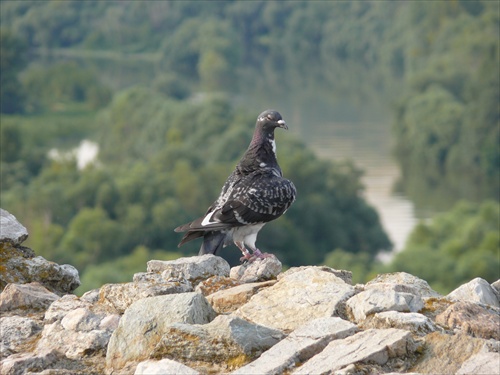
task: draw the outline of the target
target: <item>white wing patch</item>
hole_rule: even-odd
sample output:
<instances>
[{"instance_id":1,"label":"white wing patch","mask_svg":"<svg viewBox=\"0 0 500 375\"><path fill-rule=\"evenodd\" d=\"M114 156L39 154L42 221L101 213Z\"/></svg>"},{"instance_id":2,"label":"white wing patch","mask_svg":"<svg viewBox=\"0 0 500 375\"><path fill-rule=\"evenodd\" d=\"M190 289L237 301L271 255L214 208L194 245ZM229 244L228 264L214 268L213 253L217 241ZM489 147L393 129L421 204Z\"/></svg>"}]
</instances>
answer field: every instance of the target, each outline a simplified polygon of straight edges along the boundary
<instances>
[{"instance_id":1,"label":"white wing patch","mask_svg":"<svg viewBox=\"0 0 500 375\"><path fill-rule=\"evenodd\" d=\"M205 226L216 223L218 221L211 222L213 221L210 221L212 217L215 212L216 211L213 211L206 216L205 217L201 223L201 226Z\"/></svg>"}]
</instances>

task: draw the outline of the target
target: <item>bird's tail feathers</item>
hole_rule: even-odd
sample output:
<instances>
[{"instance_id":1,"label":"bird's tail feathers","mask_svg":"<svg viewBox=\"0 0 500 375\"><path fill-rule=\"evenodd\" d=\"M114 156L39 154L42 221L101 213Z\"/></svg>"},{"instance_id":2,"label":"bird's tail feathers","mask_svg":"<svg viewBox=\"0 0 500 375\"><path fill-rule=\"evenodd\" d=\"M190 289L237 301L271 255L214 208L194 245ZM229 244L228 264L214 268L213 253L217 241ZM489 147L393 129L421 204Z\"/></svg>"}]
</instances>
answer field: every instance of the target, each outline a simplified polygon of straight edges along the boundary
<instances>
[{"instance_id":1,"label":"bird's tail feathers","mask_svg":"<svg viewBox=\"0 0 500 375\"><path fill-rule=\"evenodd\" d=\"M226 237L227 234L220 231L211 231L205 233L202 245L201 244L200 250L198 255L211 254L215 255L217 251L221 250L223 248Z\"/></svg>"}]
</instances>

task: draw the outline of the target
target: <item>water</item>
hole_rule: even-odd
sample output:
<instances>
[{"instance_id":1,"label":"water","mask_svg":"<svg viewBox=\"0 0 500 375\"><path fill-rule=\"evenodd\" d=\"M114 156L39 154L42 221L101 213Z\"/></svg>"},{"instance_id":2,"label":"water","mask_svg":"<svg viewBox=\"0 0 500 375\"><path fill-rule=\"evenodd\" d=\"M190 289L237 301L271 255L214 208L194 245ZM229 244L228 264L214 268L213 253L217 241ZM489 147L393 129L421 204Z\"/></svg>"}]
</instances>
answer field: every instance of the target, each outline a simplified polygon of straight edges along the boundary
<instances>
[{"instance_id":1,"label":"water","mask_svg":"<svg viewBox=\"0 0 500 375\"><path fill-rule=\"evenodd\" d=\"M385 123L371 123L367 122L351 123L327 123L309 130L306 141L315 151L319 157L330 160L352 159L358 167L366 171L362 179L365 189L364 195L368 202L378 211L381 222L386 232L389 236L394 246L394 252L380 257L383 261L387 261L397 252L402 250L409 235L420 219L426 219L418 216L413 204L409 199L401 194L394 192L393 187L400 176L399 169L391 155L392 141L390 129L390 125Z\"/></svg>"}]
</instances>

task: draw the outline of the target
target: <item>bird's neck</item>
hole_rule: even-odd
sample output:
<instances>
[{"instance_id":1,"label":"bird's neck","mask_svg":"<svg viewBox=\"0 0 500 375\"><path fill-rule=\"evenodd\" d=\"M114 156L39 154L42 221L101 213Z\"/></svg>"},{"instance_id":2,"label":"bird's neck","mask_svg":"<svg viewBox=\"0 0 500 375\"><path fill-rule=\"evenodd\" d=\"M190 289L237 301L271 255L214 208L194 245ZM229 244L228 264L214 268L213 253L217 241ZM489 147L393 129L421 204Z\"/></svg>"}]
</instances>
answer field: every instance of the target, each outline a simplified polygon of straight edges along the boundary
<instances>
[{"instance_id":1,"label":"bird's neck","mask_svg":"<svg viewBox=\"0 0 500 375\"><path fill-rule=\"evenodd\" d=\"M256 130L254 134L251 142L247 150L241 160L239 165L243 172L249 172L264 168L274 168L280 171L276 156L276 145L273 132L268 133Z\"/></svg>"}]
</instances>

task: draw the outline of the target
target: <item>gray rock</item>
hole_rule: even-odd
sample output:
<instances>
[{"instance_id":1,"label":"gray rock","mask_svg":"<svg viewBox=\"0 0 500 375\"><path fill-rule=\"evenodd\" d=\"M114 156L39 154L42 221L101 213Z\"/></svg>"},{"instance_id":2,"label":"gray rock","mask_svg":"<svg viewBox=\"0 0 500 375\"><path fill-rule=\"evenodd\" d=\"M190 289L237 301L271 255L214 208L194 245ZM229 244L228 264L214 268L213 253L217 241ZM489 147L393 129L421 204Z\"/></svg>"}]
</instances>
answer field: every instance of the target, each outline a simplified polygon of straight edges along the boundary
<instances>
[{"instance_id":1,"label":"gray rock","mask_svg":"<svg viewBox=\"0 0 500 375\"><path fill-rule=\"evenodd\" d=\"M235 314L247 320L257 324L285 331L291 331L315 318L334 316L342 303L354 294L354 288L330 272L324 271L317 267L310 267L289 274L281 279L274 285L261 291L250 299L250 301L238 309Z\"/></svg>"},{"instance_id":2,"label":"gray rock","mask_svg":"<svg viewBox=\"0 0 500 375\"><path fill-rule=\"evenodd\" d=\"M345 270L338 270L325 266L301 266L299 267L293 267L278 275L277 280L281 280L281 279L290 275L297 272L301 272L307 269L316 269L319 271L328 272L333 274L342 280L347 284L352 285L352 272Z\"/></svg>"},{"instance_id":3,"label":"gray rock","mask_svg":"<svg viewBox=\"0 0 500 375\"><path fill-rule=\"evenodd\" d=\"M74 295L68 295L70 294L64 296L52 303L45 313L44 318L44 324L51 323L62 320L68 313L74 310L81 308L90 308L91 304L85 300L81 299Z\"/></svg>"},{"instance_id":4,"label":"gray rock","mask_svg":"<svg viewBox=\"0 0 500 375\"><path fill-rule=\"evenodd\" d=\"M423 308L424 305L422 300L418 295L390 290L368 289L352 297L347 301L346 305L350 310L356 322L361 322L370 314L385 311L416 312Z\"/></svg>"},{"instance_id":5,"label":"gray rock","mask_svg":"<svg viewBox=\"0 0 500 375\"><path fill-rule=\"evenodd\" d=\"M470 335L486 339L491 339L500 340L500 309L492 308L488 309L475 303L465 302L457 302L449 307L443 312L436 317L436 323L440 324L451 329L459 329L463 332Z\"/></svg>"},{"instance_id":6,"label":"gray rock","mask_svg":"<svg viewBox=\"0 0 500 375\"><path fill-rule=\"evenodd\" d=\"M168 374L183 375L197 375L200 373L195 370L191 368L173 360L167 359L162 359L158 361L154 360L150 360L139 363L135 371L135 375L164 375Z\"/></svg>"},{"instance_id":7,"label":"gray rock","mask_svg":"<svg viewBox=\"0 0 500 375\"><path fill-rule=\"evenodd\" d=\"M430 287L426 281L410 274L405 272L395 272L397 273L380 274L374 279L368 282L365 286L365 290L371 289L390 290L397 292L409 293L417 295L424 299L431 298L438 298L442 296Z\"/></svg>"},{"instance_id":8,"label":"gray rock","mask_svg":"<svg viewBox=\"0 0 500 375\"><path fill-rule=\"evenodd\" d=\"M15 316L10 317L4 317L0 318L0 359L1 359L21 350L28 340L41 331L42 327L35 321L27 317Z\"/></svg>"},{"instance_id":9,"label":"gray rock","mask_svg":"<svg viewBox=\"0 0 500 375\"><path fill-rule=\"evenodd\" d=\"M147 264L147 272L161 273L161 275L165 280L176 279L184 279L188 280L194 284L196 284L203 280L216 275L229 276L230 266L223 258L209 254L206 255L180 258L176 260L170 261L151 260Z\"/></svg>"},{"instance_id":10,"label":"gray rock","mask_svg":"<svg viewBox=\"0 0 500 375\"><path fill-rule=\"evenodd\" d=\"M329 343L324 350L310 359L292 373L295 374L328 374L354 363L374 363L380 365L384 365L390 358L406 356L412 340L409 332L392 328L383 330L371 329L361 332L341 340L335 340Z\"/></svg>"},{"instance_id":11,"label":"gray rock","mask_svg":"<svg viewBox=\"0 0 500 375\"><path fill-rule=\"evenodd\" d=\"M294 331L286 338L275 345L265 352L257 359L233 372L232 375L260 374L265 375L280 374L293 368L295 364L305 362L317 353L322 351L330 341L347 337L357 332L358 328L352 323L337 317L326 317L316 319L300 327Z\"/></svg>"},{"instance_id":12,"label":"gray rock","mask_svg":"<svg viewBox=\"0 0 500 375\"><path fill-rule=\"evenodd\" d=\"M103 355L112 333L112 329L101 329L100 324L104 317L103 315L93 313L88 308L79 308L66 314L60 321L58 320L50 324L46 324L42 332L42 336L37 345L36 351L38 354L53 350L63 354L70 359L78 360L90 354L95 355L100 352Z\"/></svg>"},{"instance_id":13,"label":"gray rock","mask_svg":"<svg viewBox=\"0 0 500 375\"><path fill-rule=\"evenodd\" d=\"M192 286L185 280L182 282L177 281L167 282L162 279L158 282L134 282L118 284L107 284L101 287L99 297L99 302L114 309L121 314L134 302L145 298L161 295L183 293L192 291Z\"/></svg>"},{"instance_id":14,"label":"gray rock","mask_svg":"<svg viewBox=\"0 0 500 375\"><path fill-rule=\"evenodd\" d=\"M0 208L0 243L9 243L13 245L19 245L23 242L28 238L28 233L26 229L23 225L18 222L14 215L5 210Z\"/></svg>"},{"instance_id":15,"label":"gray rock","mask_svg":"<svg viewBox=\"0 0 500 375\"><path fill-rule=\"evenodd\" d=\"M80 298L83 301L87 302L91 304L94 304L98 302L100 293L100 289L93 289L83 294Z\"/></svg>"},{"instance_id":16,"label":"gray rock","mask_svg":"<svg viewBox=\"0 0 500 375\"><path fill-rule=\"evenodd\" d=\"M408 312L406 313L394 311L386 311L384 312L376 313L370 318L364 321L362 327L363 329L374 328L382 329L385 328L392 328L408 330L414 334L421 336L424 336L429 333L439 330L432 320L422 314L413 312Z\"/></svg>"},{"instance_id":17,"label":"gray rock","mask_svg":"<svg viewBox=\"0 0 500 375\"><path fill-rule=\"evenodd\" d=\"M462 365L456 374L462 375L475 374L500 374L500 354L498 353L486 352L488 353L479 353L471 357L466 361Z\"/></svg>"},{"instance_id":18,"label":"gray rock","mask_svg":"<svg viewBox=\"0 0 500 375\"><path fill-rule=\"evenodd\" d=\"M233 279L229 277L221 276L214 276L202 281L196 286L195 291L207 296L221 290L228 289L242 284L241 282Z\"/></svg>"},{"instance_id":19,"label":"gray rock","mask_svg":"<svg viewBox=\"0 0 500 375\"><path fill-rule=\"evenodd\" d=\"M233 366L243 364L258 356L281 340L284 336L280 331L253 324L233 315L220 315L211 322L204 325L193 325L181 323L176 323L170 326L163 335L162 339L151 356L156 358L169 357L180 361L185 364L201 362L222 365L229 368Z\"/></svg>"},{"instance_id":20,"label":"gray rock","mask_svg":"<svg viewBox=\"0 0 500 375\"><path fill-rule=\"evenodd\" d=\"M151 352L156 346L164 333L171 324L178 322L193 324L204 324L210 322L216 315L212 308L201 294L192 292L190 293L176 294L152 297L139 300L132 304L125 312L112 336L108 346L106 358L107 367L111 369L121 369L127 362L147 360Z\"/></svg>"},{"instance_id":21,"label":"gray rock","mask_svg":"<svg viewBox=\"0 0 500 375\"><path fill-rule=\"evenodd\" d=\"M269 257L245 263L239 266L233 267L230 271L230 278L246 283L249 283L274 279L276 279L277 275L281 272L282 266L281 262L274 255L270 255Z\"/></svg>"},{"instance_id":22,"label":"gray rock","mask_svg":"<svg viewBox=\"0 0 500 375\"><path fill-rule=\"evenodd\" d=\"M29 284L8 284L0 295L0 311L11 311L19 309L31 311L41 311L47 309L50 305L53 302L60 298L59 296L51 292L38 282L34 282Z\"/></svg>"},{"instance_id":23,"label":"gray rock","mask_svg":"<svg viewBox=\"0 0 500 375\"><path fill-rule=\"evenodd\" d=\"M453 291L448 294L447 297L453 300L486 304L491 306L500 307L500 303L497 296L496 292L493 288L487 281L483 279L478 277L465 284L462 285Z\"/></svg>"},{"instance_id":24,"label":"gray rock","mask_svg":"<svg viewBox=\"0 0 500 375\"><path fill-rule=\"evenodd\" d=\"M218 314L229 313L234 311L249 301L251 297L260 291L261 289L269 287L275 284L276 280L274 280L255 283L249 283L240 285L227 289L220 290L207 296L207 300Z\"/></svg>"},{"instance_id":25,"label":"gray rock","mask_svg":"<svg viewBox=\"0 0 500 375\"><path fill-rule=\"evenodd\" d=\"M32 353L21 353L12 355L0 362L0 373L3 375L22 375L32 370L47 368L59 360L60 356L56 351L52 351L37 355Z\"/></svg>"}]
</instances>

